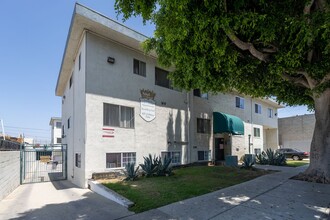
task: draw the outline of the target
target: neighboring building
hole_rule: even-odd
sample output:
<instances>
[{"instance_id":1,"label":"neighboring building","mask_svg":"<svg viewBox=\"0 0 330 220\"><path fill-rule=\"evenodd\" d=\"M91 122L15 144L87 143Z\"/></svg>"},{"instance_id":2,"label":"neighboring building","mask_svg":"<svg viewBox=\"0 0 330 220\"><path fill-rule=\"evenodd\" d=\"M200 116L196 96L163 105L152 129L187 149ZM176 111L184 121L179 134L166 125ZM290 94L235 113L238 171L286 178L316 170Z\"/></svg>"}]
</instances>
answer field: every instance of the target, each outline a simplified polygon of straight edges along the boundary
<instances>
[{"instance_id":1,"label":"neighboring building","mask_svg":"<svg viewBox=\"0 0 330 220\"><path fill-rule=\"evenodd\" d=\"M279 136L279 143L281 148L295 148L304 151L309 152L313 135L315 124L315 114L307 114L305 115L298 116L283 118L279 118L278 122Z\"/></svg>"},{"instance_id":2,"label":"neighboring building","mask_svg":"<svg viewBox=\"0 0 330 220\"><path fill-rule=\"evenodd\" d=\"M62 142L62 119L59 117L52 117L50 120L49 124L51 127L51 144L61 144Z\"/></svg>"},{"instance_id":3,"label":"neighboring building","mask_svg":"<svg viewBox=\"0 0 330 220\"><path fill-rule=\"evenodd\" d=\"M63 144L67 144L68 154L68 179L77 185L83 187L87 187L87 181L94 172L102 172L122 168L129 162L143 163L143 156L150 154L154 155L171 156L173 164L185 164L202 161L212 161L223 160L226 155L236 155L240 158L244 154L249 152L249 135L251 135L250 153L259 152L267 148L278 149L277 109L282 107L269 99L255 99L234 93L214 95L204 94L197 90L186 92L174 89L167 77L168 72L157 64L156 54L146 55L141 48L141 42L147 39L145 36L83 6L76 4L56 88L56 95L62 97L62 124Z\"/></svg>"}]
</instances>

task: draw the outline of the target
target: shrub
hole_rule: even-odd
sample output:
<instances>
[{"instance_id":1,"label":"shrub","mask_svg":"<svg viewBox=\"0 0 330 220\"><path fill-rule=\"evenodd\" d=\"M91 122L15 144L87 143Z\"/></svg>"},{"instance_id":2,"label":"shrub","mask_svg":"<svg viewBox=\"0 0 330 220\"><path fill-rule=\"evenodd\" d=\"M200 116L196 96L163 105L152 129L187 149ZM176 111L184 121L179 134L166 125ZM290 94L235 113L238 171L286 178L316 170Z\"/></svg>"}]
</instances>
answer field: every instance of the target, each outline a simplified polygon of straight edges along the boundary
<instances>
[{"instance_id":1,"label":"shrub","mask_svg":"<svg viewBox=\"0 0 330 220\"><path fill-rule=\"evenodd\" d=\"M138 173L139 167L139 166L135 169L134 170L135 164L136 163L129 163L125 166L125 170L124 173L126 177L124 180L127 181L134 181L138 176L137 171Z\"/></svg>"},{"instance_id":2,"label":"shrub","mask_svg":"<svg viewBox=\"0 0 330 220\"><path fill-rule=\"evenodd\" d=\"M249 169L253 168L252 167L255 163L254 159L252 155L251 156L249 155L250 156L245 155L243 158L242 168Z\"/></svg>"},{"instance_id":3,"label":"shrub","mask_svg":"<svg viewBox=\"0 0 330 220\"><path fill-rule=\"evenodd\" d=\"M159 156L159 160L160 158L157 168L156 175L159 176L167 176L172 174L172 167L170 167L170 166L172 159L173 158L167 158L166 155L163 161Z\"/></svg>"},{"instance_id":4,"label":"shrub","mask_svg":"<svg viewBox=\"0 0 330 220\"><path fill-rule=\"evenodd\" d=\"M264 151L256 156L257 162L258 164L262 164L273 165L282 166L286 165L286 159L284 154L277 152L274 151L270 149L267 149L266 152Z\"/></svg>"},{"instance_id":5,"label":"shrub","mask_svg":"<svg viewBox=\"0 0 330 220\"><path fill-rule=\"evenodd\" d=\"M150 153L148 157L144 157L144 164L140 164L141 168L146 176L149 177L153 176L157 171L158 166L160 159L159 157L154 156L154 158L153 159L151 154Z\"/></svg>"}]
</instances>

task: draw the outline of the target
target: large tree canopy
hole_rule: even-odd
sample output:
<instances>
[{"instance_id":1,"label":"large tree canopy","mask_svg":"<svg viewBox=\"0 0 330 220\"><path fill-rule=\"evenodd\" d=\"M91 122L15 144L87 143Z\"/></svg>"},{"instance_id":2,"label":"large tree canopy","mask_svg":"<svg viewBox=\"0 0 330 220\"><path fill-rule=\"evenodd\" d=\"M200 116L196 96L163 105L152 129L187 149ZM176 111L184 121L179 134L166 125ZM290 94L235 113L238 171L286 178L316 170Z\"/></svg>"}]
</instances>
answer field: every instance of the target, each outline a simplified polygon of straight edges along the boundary
<instances>
[{"instance_id":1,"label":"large tree canopy","mask_svg":"<svg viewBox=\"0 0 330 220\"><path fill-rule=\"evenodd\" d=\"M145 21L149 20L155 23L156 29L153 37L145 42L145 50L155 50L158 55L159 62L165 66L175 66L175 71L170 75L176 86L186 89L199 88L204 91L210 91L214 92L235 90L244 94L261 97L275 96L278 101L292 105L306 105L315 109L316 123L311 152L311 165L305 176L312 177L321 182L330 182L330 126L330 0L238 0L232 1L216 0L116 0L115 6L118 12L123 14L126 19L132 16L141 15Z\"/></svg>"}]
</instances>

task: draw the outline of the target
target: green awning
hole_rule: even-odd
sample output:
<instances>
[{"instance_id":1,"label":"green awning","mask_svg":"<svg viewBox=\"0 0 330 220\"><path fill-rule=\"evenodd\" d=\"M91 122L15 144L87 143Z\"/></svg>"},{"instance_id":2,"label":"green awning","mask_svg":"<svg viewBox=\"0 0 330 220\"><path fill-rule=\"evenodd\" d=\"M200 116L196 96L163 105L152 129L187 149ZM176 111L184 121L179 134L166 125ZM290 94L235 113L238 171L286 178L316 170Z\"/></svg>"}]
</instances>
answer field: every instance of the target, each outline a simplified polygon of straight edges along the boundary
<instances>
[{"instance_id":1,"label":"green awning","mask_svg":"<svg viewBox=\"0 0 330 220\"><path fill-rule=\"evenodd\" d=\"M231 115L217 112L213 112L213 133L229 133L233 135L244 135L244 124L242 120L238 117Z\"/></svg>"}]
</instances>

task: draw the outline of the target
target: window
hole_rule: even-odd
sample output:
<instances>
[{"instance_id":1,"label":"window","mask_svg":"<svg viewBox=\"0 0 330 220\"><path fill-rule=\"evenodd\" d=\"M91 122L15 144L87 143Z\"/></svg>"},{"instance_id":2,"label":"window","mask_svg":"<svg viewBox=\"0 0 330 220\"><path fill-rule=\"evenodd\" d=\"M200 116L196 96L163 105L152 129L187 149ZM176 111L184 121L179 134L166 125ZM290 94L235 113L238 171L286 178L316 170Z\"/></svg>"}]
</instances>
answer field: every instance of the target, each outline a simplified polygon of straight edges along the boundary
<instances>
[{"instance_id":1,"label":"window","mask_svg":"<svg viewBox=\"0 0 330 220\"><path fill-rule=\"evenodd\" d=\"M139 75L146 77L146 63L135 59L133 61L133 73Z\"/></svg>"},{"instance_id":2,"label":"window","mask_svg":"<svg viewBox=\"0 0 330 220\"><path fill-rule=\"evenodd\" d=\"M254 137L260 137L260 128L254 128Z\"/></svg>"},{"instance_id":3,"label":"window","mask_svg":"<svg viewBox=\"0 0 330 220\"><path fill-rule=\"evenodd\" d=\"M269 108L268 109L268 116L269 118L273 118L273 109Z\"/></svg>"},{"instance_id":4,"label":"window","mask_svg":"<svg viewBox=\"0 0 330 220\"><path fill-rule=\"evenodd\" d=\"M59 144L61 143L61 138L57 138L57 139L56 143Z\"/></svg>"},{"instance_id":5,"label":"window","mask_svg":"<svg viewBox=\"0 0 330 220\"><path fill-rule=\"evenodd\" d=\"M62 125L61 126L61 122L56 122L55 125L56 128L60 129Z\"/></svg>"},{"instance_id":6,"label":"window","mask_svg":"<svg viewBox=\"0 0 330 220\"><path fill-rule=\"evenodd\" d=\"M111 126L127 128L134 128L134 108L116 105L104 103L103 116L103 122L104 126Z\"/></svg>"},{"instance_id":7,"label":"window","mask_svg":"<svg viewBox=\"0 0 330 220\"><path fill-rule=\"evenodd\" d=\"M200 89L195 89L193 90L194 96L196 96L204 99L208 99L208 93L202 93Z\"/></svg>"},{"instance_id":8,"label":"window","mask_svg":"<svg viewBox=\"0 0 330 220\"><path fill-rule=\"evenodd\" d=\"M259 148L255 148L254 151L255 151L255 155L261 154L261 149Z\"/></svg>"},{"instance_id":9,"label":"window","mask_svg":"<svg viewBox=\"0 0 330 220\"><path fill-rule=\"evenodd\" d=\"M163 152L161 153L161 157L163 158L167 157L168 158L172 158L172 159L171 163L174 164L181 164L181 152L175 151L173 152Z\"/></svg>"},{"instance_id":10,"label":"window","mask_svg":"<svg viewBox=\"0 0 330 220\"><path fill-rule=\"evenodd\" d=\"M155 70L155 85L161 86L167 88L173 89L173 88L169 79L168 80L168 76L169 72L156 67Z\"/></svg>"},{"instance_id":11,"label":"window","mask_svg":"<svg viewBox=\"0 0 330 220\"><path fill-rule=\"evenodd\" d=\"M198 151L198 160L201 161L210 161L211 159L211 151Z\"/></svg>"},{"instance_id":12,"label":"window","mask_svg":"<svg viewBox=\"0 0 330 220\"><path fill-rule=\"evenodd\" d=\"M210 134L211 126L210 119L207 119L197 118L197 133L205 133Z\"/></svg>"},{"instance_id":13,"label":"window","mask_svg":"<svg viewBox=\"0 0 330 220\"><path fill-rule=\"evenodd\" d=\"M255 113L260 114L261 114L261 105L259 104L255 104Z\"/></svg>"},{"instance_id":14,"label":"window","mask_svg":"<svg viewBox=\"0 0 330 220\"><path fill-rule=\"evenodd\" d=\"M64 132L64 128L65 128L63 124L62 126L62 139L64 137L65 133Z\"/></svg>"},{"instance_id":15,"label":"window","mask_svg":"<svg viewBox=\"0 0 330 220\"><path fill-rule=\"evenodd\" d=\"M76 153L75 156L75 166L79 168L81 168L81 153Z\"/></svg>"},{"instance_id":16,"label":"window","mask_svg":"<svg viewBox=\"0 0 330 220\"><path fill-rule=\"evenodd\" d=\"M67 128L70 129L70 118L68 118L67 123Z\"/></svg>"},{"instance_id":17,"label":"window","mask_svg":"<svg viewBox=\"0 0 330 220\"><path fill-rule=\"evenodd\" d=\"M240 97L236 97L236 107L239 108L244 109L244 99Z\"/></svg>"},{"instance_id":18,"label":"window","mask_svg":"<svg viewBox=\"0 0 330 220\"><path fill-rule=\"evenodd\" d=\"M72 74L69 81L69 88L73 87L72 86L73 80L73 72Z\"/></svg>"},{"instance_id":19,"label":"window","mask_svg":"<svg viewBox=\"0 0 330 220\"><path fill-rule=\"evenodd\" d=\"M129 163L136 163L136 154L135 152L131 152L129 153L106 153L106 168L117 168L124 167Z\"/></svg>"},{"instance_id":20,"label":"window","mask_svg":"<svg viewBox=\"0 0 330 220\"><path fill-rule=\"evenodd\" d=\"M80 71L81 68L81 54L80 52L79 56L78 67Z\"/></svg>"}]
</instances>

